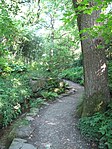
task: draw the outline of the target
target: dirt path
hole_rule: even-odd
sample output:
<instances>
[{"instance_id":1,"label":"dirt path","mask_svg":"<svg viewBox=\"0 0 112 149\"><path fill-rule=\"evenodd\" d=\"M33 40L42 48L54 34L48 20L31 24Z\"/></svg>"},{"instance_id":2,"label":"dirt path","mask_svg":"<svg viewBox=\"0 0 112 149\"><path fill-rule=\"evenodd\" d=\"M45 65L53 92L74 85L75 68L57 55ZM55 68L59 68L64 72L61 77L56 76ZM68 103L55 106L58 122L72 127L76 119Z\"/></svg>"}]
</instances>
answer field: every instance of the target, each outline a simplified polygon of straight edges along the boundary
<instances>
[{"instance_id":1,"label":"dirt path","mask_svg":"<svg viewBox=\"0 0 112 149\"><path fill-rule=\"evenodd\" d=\"M80 99L83 92L83 87L80 86L69 81L70 86L71 86L77 90L74 94L64 97L60 99L56 102L52 104L50 104L40 109L39 115L34 119L36 120L32 122L32 127L35 127L35 129L33 133L32 134L31 138L28 139L28 142L32 144L38 148L36 149L91 149L90 145L82 138L76 127L77 119L74 117L77 103L78 103L79 98Z\"/></svg>"}]
</instances>

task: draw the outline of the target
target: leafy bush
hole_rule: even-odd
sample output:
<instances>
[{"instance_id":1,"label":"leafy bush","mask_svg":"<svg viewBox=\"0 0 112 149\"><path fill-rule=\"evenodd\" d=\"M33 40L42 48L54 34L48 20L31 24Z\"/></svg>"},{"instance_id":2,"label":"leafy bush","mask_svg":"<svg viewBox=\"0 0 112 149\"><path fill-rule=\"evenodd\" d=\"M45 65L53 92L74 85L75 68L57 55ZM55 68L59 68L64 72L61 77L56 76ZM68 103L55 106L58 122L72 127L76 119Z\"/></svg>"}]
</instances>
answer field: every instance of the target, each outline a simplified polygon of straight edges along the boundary
<instances>
[{"instance_id":1,"label":"leafy bush","mask_svg":"<svg viewBox=\"0 0 112 149\"><path fill-rule=\"evenodd\" d=\"M8 76L4 76L0 77L0 86L3 88L0 88L0 114L1 114L3 118L2 122L3 126L6 126L15 118L22 112L22 108L21 104L25 104L25 100L29 98L32 93L32 92L29 86L29 80L27 74L26 75L24 74L25 75L19 74L14 74L16 73L12 74Z\"/></svg>"},{"instance_id":2,"label":"leafy bush","mask_svg":"<svg viewBox=\"0 0 112 149\"><path fill-rule=\"evenodd\" d=\"M48 101L51 100L52 101L53 99L54 101L57 96L58 98L58 95L65 92L66 87L66 83L61 80L57 78L50 78L46 80L46 84L44 88L41 90L40 91L40 96L41 96Z\"/></svg>"},{"instance_id":3,"label":"leafy bush","mask_svg":"<svg viewBox=\"0 0 112 149\"><path fill-rule=\"evenodd\" d=\"M0 74L7 73L11 73L15 72L18 73L27 71L27 67L25 65L17 63L7 63L8 60L4 59L5 58L0 58L0 69L1 73Z\"/></svg>"},{"instance_id":4,"label":"leafy bush","mask_svg":"<svg viewBox=\"0 0 112 149\"><path fill-rule=\"evenodd\" d=\"M10 71L13 72L22 72L27 70L27 67L25 65L15 64L11 64L8 66L10 66L12 70Z\"/></svg>"},{"instance_id":5,"label":"leafy bush","mask_svg":"<svg viewBox=\"0 0 112 149\"><path fill-rule=\"evenodd\" d=\"M112 147L112 103L111 105L110 103L109 108L106 112L101 114L102 113L97 113L91 117L85 117L80 119L79 124L78 126L81 131L81 132L84 136L88 137L88 139L96 141L98 144L99 149L108 149L106 148L111 149Z\"/></svg>"},{"instance_id":6,"label":"leafy bush","mask_svg":"<svg viewBox=\"0 0 112 149\"><path fill-rule=\"evenodd\" d=\"M56 97L58 97L58 94L53 92L49 92L45 91L46 92L42 92L41 94L44 98L45 99L49 101L50 100L55 100Z\"/></svg>"},{"instance_id":7,"label":"leafy bush","mask_svg":"<svg viewBox=\"0 0 112 149\"><path fill-rule=\"evenodd\" d=\"M30 102L30 108L34 108L35 106L35 108L39 107L44 104L44 100L42 98L38 98L36 99L31 99Z\"/></svg>"},{"instance_id":8,"label":"leafy bush","mask_svg":"<svg viewBox=\"0 0 112 149\"><path fill-rule=\"evenodd\" d=\"M7 75L1 75L0 80L0 119L0 127L5 126L6 126L12 122L13 120L14 119L26 109L28 108L41 106L44 102L45 100L43 99L50 100L54 100L58 95L59 94L64 92L66 87L65 88L66 84L63 81L57 78L52 78L46 79L46 84L45 88L39 90L38 93L40 95L41 99L39 98L33 99L34 95L29 85L29 78L32 78L32 73L28 72L30 71L23 73L17 73L21 68L23 72L24 68L25 68L26 71L26 67L22 67L21 65L13 65L15 69L16 66L16 68L15 72L11 73L7 73Z\"/></svg>"},{"instance_id":9,"label":"leafy bush","mask_svg":"<svg viewBox=\"0 0 112 149\"><path fill-rule=\"evenodd\" d=\"M62 82L64 81L58 78L49 78L47 81L47 83L45 89L46 90L49 92L54 92L59 94L64 92L66 88L66 83Z\"/></svg>"},{"instance_id":10,"label":"leafy bush","mask_svg":"<svg viewBox=\"0 0 112 149\"><path fill-rule=\"evenodd\" d=\"M83 85L83 68L81 67L76 67L74 68L70 68L63 71L60 75L61 78L67 79L73 81L77 83L81 83L79 84Z\"/></svg>"}]
</instances>

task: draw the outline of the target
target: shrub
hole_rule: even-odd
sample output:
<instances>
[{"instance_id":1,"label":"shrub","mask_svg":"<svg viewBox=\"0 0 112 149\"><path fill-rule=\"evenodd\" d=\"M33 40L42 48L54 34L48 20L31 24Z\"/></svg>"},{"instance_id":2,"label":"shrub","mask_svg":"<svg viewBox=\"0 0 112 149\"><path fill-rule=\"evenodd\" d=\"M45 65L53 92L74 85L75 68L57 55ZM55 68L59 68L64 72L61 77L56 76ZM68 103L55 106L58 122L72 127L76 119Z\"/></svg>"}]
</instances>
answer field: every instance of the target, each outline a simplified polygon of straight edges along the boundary
<instances>
[{"instance_id":1,"label":"shrub","mask_svg":"<svg viewBox=\"0 0 112 149\"><path fill-rule=\"evenodd\" d=\"M45 90L47 90L49 92L54 92L59 94L64 92L66 88L66 84L67 83L63 82L64 81L58 78L50 78L48 79L47 80L47 84L46 82Z\"/></svg>"},{"instance_id":2,"label":"shrub","mask_svg":"<svg viewBox=\"0 0 112 149\"><path fill-rule=\"evenodd\" d=\"M33 74L29 72L19 73L18 74L18 70L20 70L21 66L19 66L18 69L14 70L16 71L12 73L6 73L1 75L0 80L0 120L0 127L6 126L12 122L17 116L23 112L24 112L25 109L33 107L39 107L44 103L44 99L49 100L54 100L58 95L59 94L64 92L66 87L65 88L66 84L63 81L57 78L52 78L46 79L46 84L45 88L41 88L38 92L39 96L40 94L41 99L39 98L34 99L30 98L35 96L34 95L29 85L29 78L32 78ZM18 66L16 65L14 65L14 68Z\"/></svg>"},{"instance_id":3,"label":"shrub","mask_svg":"<svg viewBox=\"0 0 112 149\"><path fill-rule=\"evenodd\" d=\"M30 102L30 108L35 108L39 107L44 104L44 100L42 98L38 98L36 99L31 99Z\"/></svg>"},{"instance_id":4,"label":"shrub","mask_svg":"<svg viewBox=\"0 0 112 149\"><path fill-rule=\"evenodd\" d=\"M110 103L109 108L106 112L101 114L102 113L97 113L91 117L85 117L80 119L79 124L78 126L81 131L81 133L89 139L92 140L96 141L98 144L99 149L108 149L106 148L111 149L112 147L112 103L111 105Z\"/></svg>"},{"instance_id":5,"label":"shrub","mask_svg":"<svg viewBox=\"0 0 112 149\"><path fill-rule=\"evenodd\" d=\"M81 67L76 67L74 68L70 68L63 71L62 72L59 76L62 78L70 80L80 84L83 85L83 68Z\"/></svg>"},{"instance_id":6,"label":"shrub","mask_svg":"<svg viewBox=\"0 0 112 149\"><path fill-rule=\"evenodd\" d=\"M50 101L55 100L56 97L58 97L58 94L57 93L44 91L44 92L41 93L41 94L44 98L45 99L49 101L52 100Z\"/></svg>"},{"instance_id":7,"label":"shrub","mask_svg":"<svg viewBox=\"0 0 112 149\"><path fill-rule=\"evenodd\" d=\"M25 100L29 98L32 93L32 92L29 86L29 79L27 75L28 74L19 74L13 73L15 74L12 74L8 76L1 76L0 79L0 86L3 88L0 88L0 112L3 118L2 123L3 126L6 126L15 118L22 112L22 108L21 104L25 104Z\"/></svg>"}]
</instances>

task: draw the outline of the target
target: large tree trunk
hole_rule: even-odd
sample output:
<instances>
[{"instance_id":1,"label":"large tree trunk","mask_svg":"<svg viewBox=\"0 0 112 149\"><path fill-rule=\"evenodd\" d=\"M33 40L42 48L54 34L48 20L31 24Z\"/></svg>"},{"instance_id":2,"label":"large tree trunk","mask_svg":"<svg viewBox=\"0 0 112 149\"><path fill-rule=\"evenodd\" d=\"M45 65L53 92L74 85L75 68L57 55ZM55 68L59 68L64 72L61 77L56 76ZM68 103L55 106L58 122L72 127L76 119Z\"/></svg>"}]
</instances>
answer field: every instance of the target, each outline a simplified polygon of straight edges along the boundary
<instances>
[{"instance_id":1,"label":"large tree trunk","mask_svg":"<svg viewBox=\"0 0 112 149\"><path fill-rule=\"evenodd\" d=\"M94 38L94 39L90 37L88 33L87 32L81 34L81 44L83 56L84 75L85 96L82 106L81 116L86 116L91 115L96 112L100 111L104 111L109 101L109 93L107 77L107 67L106 62L105 49L98 49L97 46L102 42L103 44L103 41L101 37ZM80 31L86 28L92 28L90 27L101 25L97 23L96 24L96 20L99 16L101 12L100 10L94 11L93 11L91 15L80 13L78 16L77 22L78 22L79 31ZM93 1L89 3L91 4L89 5L95 5L94 1ZM73 0L73 3L75 4L76 0ZM77 5L73 5L76 7L77 7Z\"/></svg>"}]
</instances>

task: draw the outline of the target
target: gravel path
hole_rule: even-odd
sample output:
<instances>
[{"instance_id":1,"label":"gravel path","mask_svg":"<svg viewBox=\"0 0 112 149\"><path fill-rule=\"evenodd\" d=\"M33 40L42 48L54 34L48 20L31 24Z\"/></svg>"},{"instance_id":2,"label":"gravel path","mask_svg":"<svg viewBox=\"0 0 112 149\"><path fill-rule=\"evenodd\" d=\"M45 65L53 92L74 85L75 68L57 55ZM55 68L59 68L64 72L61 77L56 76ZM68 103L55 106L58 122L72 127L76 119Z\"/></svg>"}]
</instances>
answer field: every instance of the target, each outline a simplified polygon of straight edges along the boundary
<instances>
[{"instance_id":1,"label":"gravel path","mask_svg":"<svg viewBox=\"0 0 112 149\"><path fill-rule=\"evenodd\" d=\"M68 96L64 97L60 99L56 102L48 105L40 109L39 115L34 119L36 120L32 122L32 127L35 127L35 129L28 141L30 143L36 146L37 148L38 149L91 149L90 145L82 138L79 132L76 127L77 119L74 117L77 103L78 103L79 98L80 99L83 92L83 87L69 81L70 86L71 86L77 90L75 93Z\"/></svg>"}]
</instances>

